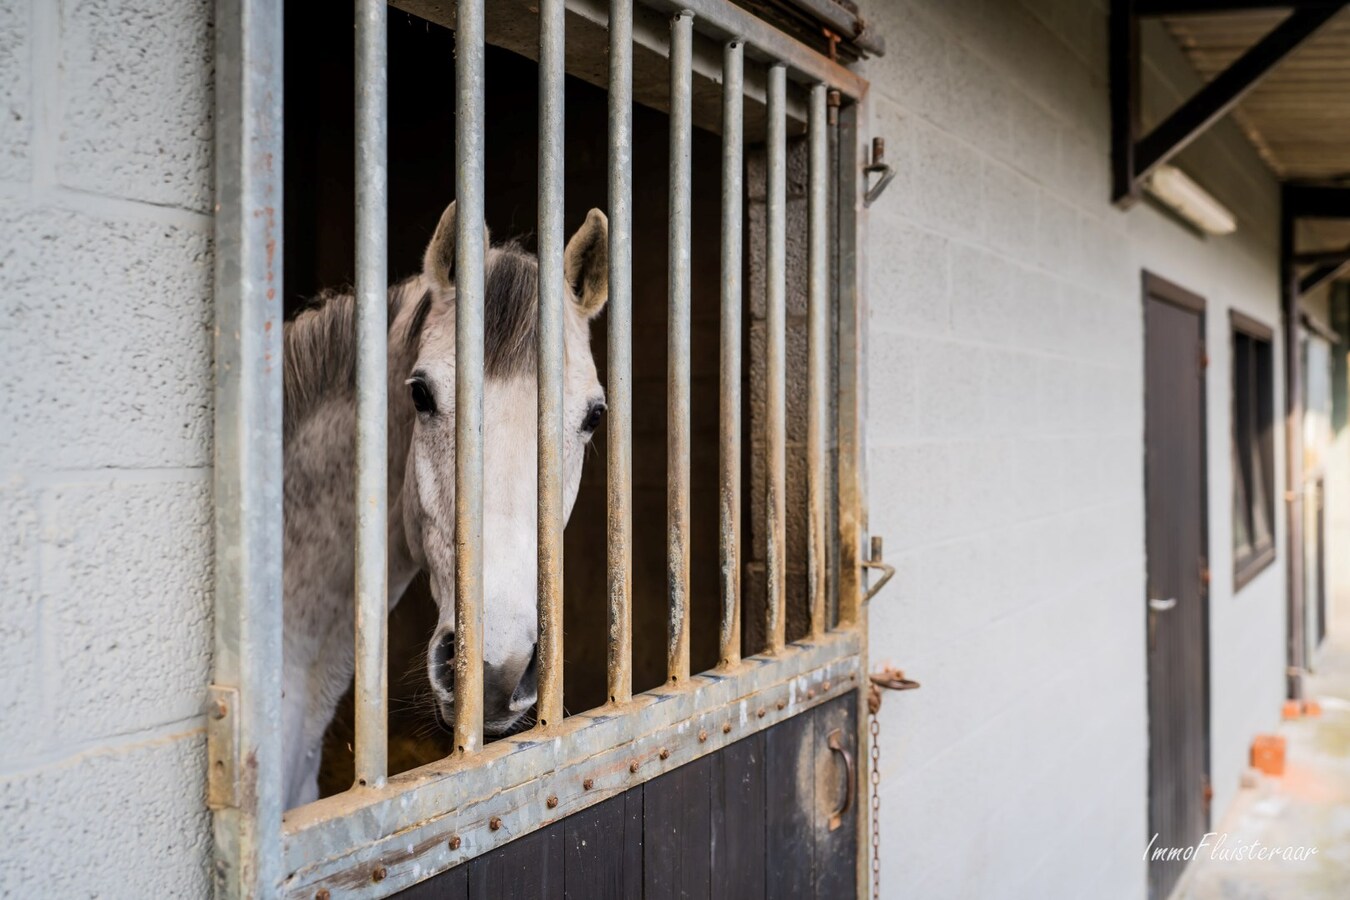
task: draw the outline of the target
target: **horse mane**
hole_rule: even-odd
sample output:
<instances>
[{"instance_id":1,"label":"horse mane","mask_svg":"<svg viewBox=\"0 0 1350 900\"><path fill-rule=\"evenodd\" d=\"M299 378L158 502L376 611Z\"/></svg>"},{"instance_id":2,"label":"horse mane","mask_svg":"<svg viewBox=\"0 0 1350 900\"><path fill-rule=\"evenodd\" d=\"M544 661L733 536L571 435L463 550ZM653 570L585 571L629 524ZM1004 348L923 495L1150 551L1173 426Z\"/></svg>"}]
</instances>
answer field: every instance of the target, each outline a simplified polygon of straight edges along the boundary
<instances>
[{"instance_id":1,"label":"horse mane","mask_svg":"<svg viewBox=\"0 0 1350 900\"><path fill-rule=\"evenodd\" d=\"M333 396L353 397L356 389L356 339L355 298L352 291L326 289L284 327L284 429L286 437L322 403ZM537 363L537 305L538 271L536 258L515 241L491 249L485 278L484 349L486 376L498 379L534 373ZM388 324L392 331L400 315L415 298L416 305L403 335L407 350L415 350L433 307L433 296L421 276L411 277L388 288Z\"/></svg>"}]
</instances>

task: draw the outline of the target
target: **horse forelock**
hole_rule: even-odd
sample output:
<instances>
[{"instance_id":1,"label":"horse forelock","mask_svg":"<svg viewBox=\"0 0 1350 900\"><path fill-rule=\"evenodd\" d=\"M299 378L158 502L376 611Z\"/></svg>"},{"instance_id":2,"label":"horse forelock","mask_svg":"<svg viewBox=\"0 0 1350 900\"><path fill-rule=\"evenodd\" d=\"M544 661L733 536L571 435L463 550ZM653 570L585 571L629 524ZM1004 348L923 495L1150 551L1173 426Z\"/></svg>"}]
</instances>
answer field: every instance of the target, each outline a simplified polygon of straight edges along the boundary
<instances>
[{"instance_id":1,"label":"horse forelock","mask_svg":"<svg viewBox=\"0 0 1350 900\"><path fill-rule=\"evenodd\" d=\"M356 383L356 329L354 296L350 291L324 290L284 328L284 370L285 429L287 434L322 402L339 391L345 396L354 394ZM533 374L537 365L537 311L538 267L536 258L515 241L492 248L485 274L484 323L484 356L486 377L501 379ZM406 351L415 359L424 330L436 307L435 297L419 275L391 286L388 293L388 328L401 328ZM406 327L398 323L401 315L409 310Z\"/></svg>"}]
</instances>

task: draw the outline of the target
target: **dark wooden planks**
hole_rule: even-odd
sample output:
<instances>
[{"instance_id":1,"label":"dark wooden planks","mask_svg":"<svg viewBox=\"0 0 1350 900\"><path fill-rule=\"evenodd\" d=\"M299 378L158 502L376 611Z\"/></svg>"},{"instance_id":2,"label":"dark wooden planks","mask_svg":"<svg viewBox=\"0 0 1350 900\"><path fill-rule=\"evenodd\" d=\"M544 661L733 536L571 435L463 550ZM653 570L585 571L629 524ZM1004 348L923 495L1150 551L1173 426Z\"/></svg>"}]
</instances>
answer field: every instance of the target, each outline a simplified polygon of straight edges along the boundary
<instances>
[{"instance_id":1,"label":"dark wooden planks","mask_svg":"<svg viewBox=\"0 0 1350 900\"><path fill-rule=\"evenodd\" d=\"M562 898L564 885L563 854L564 825L560 821L521 837L468 863L468 900L501 900L505 898Z\"/></svg>"},{"instance_id":2,"label":"dark wooden planks","mask_svg":"<svg viewBox=\"0 0 1350 900\"><path fill-rule=\"evenodd\" d=\"M564 819L564 867L565 897L569 900L620 900L640 896L642 887L643 789L639 786Z\"/></svg>"},{"instance_id":3,"label":"dark wooden planks","mask_svg":"<svg viewBox=\"0 0 1350 900\"><path fill-rule=\"evenodd\" d=\"M395 894L396 900L468 900L468 879L469 865L461 865L420 882Z\"/></svg>"},{"instance_id":4,"label":"dark wooden planks","mask_svg":"<svg viewBox=\"0 0 1350 900\"><path fill-rule=\"evenodd\" d=\"M813 897L812 878L814 859L815 732L813 714L801 714L765 732L766 833L765 862L767 895L777 900Z\"/></svg>"},{"instance_id":5,"label":"dark wooden planks","mask_svg":"<svg viewBox=\"0 0 1350 900\"><path fill-rule=\"evenodd\" d=\"M644 796L643 895L648 900L667 898L707 898L711 896L711 824L710 791L714 757L706 756L646 783Z\"/></svg>"},{"instance_id":6,"label":"dark wooden planks","mask_svg":"<svg viewBox=\"0 0 1350 900\"><path fill-rule=\"evenodd\" d=\"M857 871L856 865L858 781L865 773L861 766L863 758L858 751L857 694L849 693L815 709L815 767L816 773L814 895L821 900L857 896ZM830 829L830 816L841 810L838 827ZM830 749L829 738L836 733L841 750Z\"/></svg>"},{"instance_id":7,"label":"dark wooden planks","mask_svg":"<svg viewBox=\"0 0 1350 900\"><path fill-rule=\"evenodd\" d=\"M735 743L713 755L713 769L711 785L711 856L713 896L733 898L737 900L762 900L766 897L765 848L765 797L764 732Z\"/></svg>"}]
</instances>

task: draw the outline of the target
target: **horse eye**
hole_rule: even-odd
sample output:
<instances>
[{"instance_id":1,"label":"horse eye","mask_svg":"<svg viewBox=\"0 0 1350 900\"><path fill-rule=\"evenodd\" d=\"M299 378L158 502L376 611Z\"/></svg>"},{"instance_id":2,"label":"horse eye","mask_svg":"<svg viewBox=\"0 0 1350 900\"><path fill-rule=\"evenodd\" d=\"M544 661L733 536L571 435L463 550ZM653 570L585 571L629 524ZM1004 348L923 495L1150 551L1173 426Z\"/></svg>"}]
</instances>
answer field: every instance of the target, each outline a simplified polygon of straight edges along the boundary
<instances>
[{"instance_id":1,"label":"horse eye","mask_svg":"<svg viewBox=\"0 0 1350 900\"><path fill-rule=\"evenodd\" d=\"M433 414L435 410L435 402L425 382L420 379L410 380L411 397L417 412L425 414Z\"/></svg>"},{"instance_id":2,"label":"horse eye","mask_svg":"<svg viewBox=\"0 0 1350 900\"><path fill-rule=\"evenodd\" d=\"M582 425L581 431L586 434L591 434L598 428L606 411L606 406L602 403L597 403L591 406Z\"/></svg>"}]
</instances>

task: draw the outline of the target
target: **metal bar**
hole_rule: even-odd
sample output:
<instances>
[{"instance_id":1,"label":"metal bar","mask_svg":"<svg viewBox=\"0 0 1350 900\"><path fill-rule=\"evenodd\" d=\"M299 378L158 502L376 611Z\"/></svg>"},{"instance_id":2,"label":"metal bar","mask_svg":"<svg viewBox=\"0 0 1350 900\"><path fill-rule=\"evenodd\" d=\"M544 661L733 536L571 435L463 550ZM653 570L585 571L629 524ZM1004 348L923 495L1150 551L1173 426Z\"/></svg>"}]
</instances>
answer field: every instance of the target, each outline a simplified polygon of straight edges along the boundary
<instances>
[{"instance_id":1,"label":"metal bar","mask_svg":"<svg viewBox=\"0 0 1350 900\"><path fill-rule=\"evenodd\" d=\"M862 399L862 297L857 253L862 190L861 169L867 150L861 129L862 103L842 107L839 114L838 203L837 237L838 247L839 358L838 363L839 392L838 405L839 455L838 489L840 576L838 605L840 626L866 623L861 616L862 578L862 536L866 529L863 506Z\"/></svg>"},{"instance_id":2,"label":"metal bar","mask_svg":"<svg viewBox=\"0 0 1350 900\"><path fill-rule=\"evenodd\" d=\"M568 717L547 742L529 731L491 743L475 758L456 757L409 772L384 792L349 792L319 800L286 817L285 849L288 877L282 895L312 899L318 888L328 886L334 896L370 897L388 894L618 794L844 694L856 692L862 678L857 630L828 634L819 642L774 658L748 657L735 671L693 675L690 685L665 687L637 698L624 716L604 708ZM374 884L369 873L378 865L386 868L384 880Z\"/></svg>"},{"instance_id":3,"label":"metal bar","mask_svg":"<svg viewBox=\"0 0 1350 900\"><path fill-rule=\"evenodd\" d=\"M356 0L355 43L356 206L357 430L355 610L355 783L359 787L383 785L387 775L387 530L387 329L388 325L387 250L387 76L386 3L382 0Z\"/></svg>"},{"instance_id":4,"label":"metal bar","mask_svg":"<svg viewBox=\"0 0 1350 900\"><path fill-rule=\"evenodd\" d=\"M784 106L786 89L786 69L782 63L769 67L767 119L767 224L766 347L767 400L765 445L767 478L766 505L767 550L766 554L767 630L770 652L781 652L785 646L786 612L785 559L786 552L785 501L786 436L785 421L786 225L786 134Z\"/></svg>"},{"instance_id":5,"label":"metal bar","mask_svg":"<svg viewBox=\"0 0 1350 900\"><path fill-rule=\"evenodd\" d=\"M457 203L455 279L456 293L456 366L455 627L454 742L459 753L472 753L481 749L483 737L483 569L482 546L483 494L484 269L485 265L484 203L484 0L459 0L456 35L456 193Z\"/></svg>"},{"instance_id":6,"label":"metal bar","mask_svg":"<svg viewBox=\"0 0 1350 900\"><path fill-rule=\"evenodd\" d=\"M283 608L282 547L283 305L282 301L283 91L283 30L281 5L257 0L220 0L215 14L216 182L219 204L215 219L215 553L213 682L238 696L227 731L236 739L211 750L231 751L238 784L231 803L213 804L215 894L221 898L273 897L284 874L281 850L283 783L281 691Z\"/></svg>"},{"instance_id":7,"label":"metal bar","mask_svg":"<svg viewBox=\"0 0 1350 900\"><path fill-rule=\"evenodd\" d=\"M668 545L667 550L668 593L669 602L667 671L670 682L687 681L690 671L689 585L690 581L690 339L692 90L692 14L680 11L671 20L671 108L669 132L668 369L667 484Z\"/></svg>"},{"instance_id":8,"label":"metal bar","mask_svg":"<svg viewBox=\"0 0 1350 900\"><path fill-rule=\"evenodd\" d=\"M538 493L537 502L538 524L538 727L545 728L561 721L563 714L563 508L562 467L565 288L564 261L564 0L540 0L538 247L539 284L538 373Z\"/></svg>"},{"instance_id":9,"label":"metal bar","mask_svg":"<svg viewBox=\"0 0 1350 900\"><path fill-rule=\"evenodd\" d=\"M1339 12L1340 6L1333 8L1303 9L1293 13L1201 89L1138 142L1135 152L1135 179L1143 179L1158 166L1165 163L1205 132L1207 128L1229 111L1266 77L1286 56L1301 45Z\"/></svg>"},{"instance_id":10,"label":"metal bar","mask_svg":"<svg viewBox=\"0 0 1350 900\"><path fill-rule=\"evenodd\" d=\"M785 0L789 5L795 7L832 30L864 52L879 56L885 54L885 44L884 37L876 33L875 29L870 29L867 22L854 11L833 0Z\"/></svg>"},{"instance_id":11,"label":"metal bar","mask_svg":"<svg viewBox=\"0 0 1350 900\"><path fill-rule=\"evenodd\" d=\"M695 16L700 26L699 31L719 41L742 40L745 44L747 57L770 65L785 61L791 61L793 79L803 84L823 82L852 98L860 98L866 91L868 82L859 75L766 22L750 11L725 0L652 0L647 5L672 12L687 11ZM584 6L584 0L570 0L569 5Z\"/></svg>"},{"instance_id":12,"label":"metal bar","mask_svg":"<svg viewBox=\"0 0 1350 900\"><path fill-rule=\"evenodd\" d=\"M741 504L742 246L744 121L743 116L743 42L731 41L724 46L722 102L721 277L719 435L719 558L721 594L720 659L723 666L734 666L741 658Z\"/></svg>"},{"instance_id":13,"label":"metal bar","mask_svg":"<svg viewBox=\"0 0 1350 900\"><path fill-rule=\"evenodd\" d=\"M1135 10L1136 0L1111 0L1108 20L1109 38L1109 97L1111 124L1112 201L1122 207L1132 206L1140 197L1139 182L1135 175L1136 157L1136 139L1140 126L1140 78L1139 74L1140 44L1139 22Z\"/></svg>"},{"instance_id":14,"label":"metal bar","mask_svg":"<svg viewBox=\"0 0 1350 900\"><path fill-rule=\"evenodd\" d=\"M829 370L829 388L835 416L830 422L831 431L828 440L830 459L827 534L836 536L841 532L838 500L839 458L838 398L840 389L839 368L840 311L839 292L840 240L830 241L829 254L830 363ZM838 235L840 193L839 188L840 142L839 115L843 97L837 90L828 90L827 95L827 161L832 165L827 182L828 217L832 234ZM829 560L827 579L827 628L836 627L839 621L840 563L840 542L833 538L827 541Z\"/></svg>"},{"instance_id":15,"label":"metal bar","mask_svg":"<svg viewBox=\"0 0 1350 900\"><path fill-rule=\"evenodd\" d=\"M818 637L826 628L826 542L825 519L826 485L825 440L826 429L829 290L828 232L828 152L826 134L826 85L819 84L812 87L808 107L809 167L808 172L808 377L807 466L808 494L808 588L811 634Z\"/></svg>"},{"instance_id":16,"label":"metal bar","mask_svg":"<svg viewBox=\"0 0 1350 900\"><path fill-rule=\"evenodd\" d=\"M608 626L607 673L609 702L623 704L632 698L632 282L631 278L632 200L632 0L611 0L609 25L608 162L609 235L609 298L607 305L608 422L607 427L607 570Z\"/></svg>"}]
</instances>

